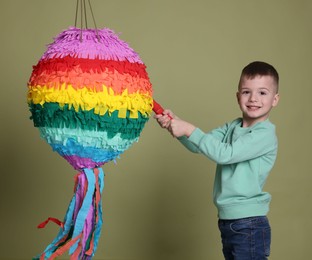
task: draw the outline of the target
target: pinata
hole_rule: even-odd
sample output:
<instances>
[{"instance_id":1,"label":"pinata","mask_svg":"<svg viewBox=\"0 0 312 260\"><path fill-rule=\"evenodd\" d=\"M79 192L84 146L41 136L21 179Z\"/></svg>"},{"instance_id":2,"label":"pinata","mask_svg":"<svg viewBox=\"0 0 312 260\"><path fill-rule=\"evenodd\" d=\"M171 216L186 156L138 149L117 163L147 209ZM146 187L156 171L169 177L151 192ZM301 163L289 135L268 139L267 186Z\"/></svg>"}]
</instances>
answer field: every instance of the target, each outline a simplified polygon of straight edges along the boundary
<instances>
[{"instance_id":1,"label":"pinata","mask_svg":"<svg viewBox=\"0 0 312 260\"><path fill-rule=\"evenodd\" d=\"M60 155L69 162L77 172L74 193L63 222L51 217L37 227L43 227L51 220L62 226L57 236L36 259L53 259L68 251L72 259L91 259L95 253L100 235L102 222L102 214L101 195L104 185L104 173L101 167L106 163L115 160L134 143L138 141L141 131L151 115L154 104L152 86L144 64L137 53L113 31L107 28L101 29L86 29L70 27L59 34L47 48L37 65L33 66L33 70L28 83L28 103L34 125L39 129L41 137Z\"/></svg>"}]
</instances>

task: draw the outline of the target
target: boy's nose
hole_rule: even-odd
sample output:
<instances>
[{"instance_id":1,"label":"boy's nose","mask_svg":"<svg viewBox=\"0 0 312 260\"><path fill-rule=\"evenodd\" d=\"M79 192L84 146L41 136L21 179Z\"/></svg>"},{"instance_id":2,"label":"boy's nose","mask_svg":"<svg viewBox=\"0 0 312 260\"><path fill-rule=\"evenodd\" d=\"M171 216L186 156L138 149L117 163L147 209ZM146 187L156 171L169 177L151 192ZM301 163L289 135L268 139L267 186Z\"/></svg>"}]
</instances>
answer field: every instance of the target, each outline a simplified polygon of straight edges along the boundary
<instances>
[{"instance_id":1,"label":"boy's nose","mask_svg":"<svg viewBox=\"0 0 312 260\"><path fill-rule=\"evenodd\" d=\"M254 102L257 101L257 95L255 94L251 94L249 100L250 101Z\"/></svg>"}]
</instances>

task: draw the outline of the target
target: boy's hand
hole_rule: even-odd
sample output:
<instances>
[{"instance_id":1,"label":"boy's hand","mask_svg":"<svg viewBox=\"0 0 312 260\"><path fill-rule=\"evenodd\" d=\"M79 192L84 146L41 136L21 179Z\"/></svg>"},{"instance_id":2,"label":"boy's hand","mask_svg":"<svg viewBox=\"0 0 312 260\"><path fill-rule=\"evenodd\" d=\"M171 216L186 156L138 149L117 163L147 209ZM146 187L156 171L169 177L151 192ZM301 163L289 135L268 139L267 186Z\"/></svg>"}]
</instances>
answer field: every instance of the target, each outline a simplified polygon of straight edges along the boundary
<instances>
[{"instance_id":1,"label":"boy's hand","mask_svg":"<svg viewBox=\"0 0 312 260\"><path fill-rule=\"evenodd\" d=\"M168 130L169 130L174 137L180 137L184 136L189 137L196 128L195 126L187 122L176 117L170 121L170 125Z\"/></svg>"},{"instance_id":2,"label":"boy's hand","mask_svg":"<svg viewBox=\"0 0 312 260\"><path fill-rule=\"evenodd\" d=\"M169 130L168 127L169 129L171 119L176 118L176 117L172 112L171 110L167 109L165 109L162 114L155 114L154 117L157 121L159 125L163 128L165 128Z\"/></svg>"},{"instance_id":3,"label":"boy's hand","mask_svg":"<svg viewBox=\"0 0 312 260\"><path fill-rule=\"evenodd\" d=\"M167 109L165 109L162 114L154 115L154 117L157 121L159 125L163 128L167 129L172 135L174 137L178 137L185 136L189 137L196 127L193 125L183 120L182 120L174 114L171 110Z\"/></svg>"}]
</instances>

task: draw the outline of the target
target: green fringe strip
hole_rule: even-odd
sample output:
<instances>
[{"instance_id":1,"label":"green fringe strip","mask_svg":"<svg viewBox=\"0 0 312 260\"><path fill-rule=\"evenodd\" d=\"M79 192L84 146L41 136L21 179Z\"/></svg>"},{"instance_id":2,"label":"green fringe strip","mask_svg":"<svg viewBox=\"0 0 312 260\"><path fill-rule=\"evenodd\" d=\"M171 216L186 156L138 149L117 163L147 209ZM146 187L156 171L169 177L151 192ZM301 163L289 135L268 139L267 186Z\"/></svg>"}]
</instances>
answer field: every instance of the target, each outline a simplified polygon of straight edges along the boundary
<instances>
[{"instance_id":1,"label":"green fringe strip","mask_svg":"<svg viewBox=\"0 0 312 260\"><path fill-rule=\"evenodd\" d=\"M101 116L94 113L94 109L87 111L79 110L77 113L74 108L67 105L61 108L57 103L45 103L44 105L29 103L29 108L32 115L29 119L32 119L35 127L70 128L74 129L79 128L85 130L89 130L104 131L108 133L108 138L111 138L120 132L122 139L133 139L139 136L146 123L149 119L149 117L143 116L140 112L137 118L130 118L130 113L128 110L126 118L118 118L118 110Z\"/></svg>"}]
</instances>

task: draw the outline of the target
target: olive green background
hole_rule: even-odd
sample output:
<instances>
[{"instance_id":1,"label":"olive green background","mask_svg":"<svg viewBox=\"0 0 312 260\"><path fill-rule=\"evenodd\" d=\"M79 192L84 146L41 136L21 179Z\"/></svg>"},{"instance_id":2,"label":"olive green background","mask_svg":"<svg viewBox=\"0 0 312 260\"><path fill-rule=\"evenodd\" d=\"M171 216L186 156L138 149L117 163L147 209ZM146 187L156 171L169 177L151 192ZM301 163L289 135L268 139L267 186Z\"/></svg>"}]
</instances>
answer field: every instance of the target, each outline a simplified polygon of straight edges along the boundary
<instances>
[{"instance_id":1,"label":"olive green background","mask_svg":"<svg viewBox=\"0 0 312 260\"><path fill-rule=\"evenodd\" d=\"M121 33L120 37L139 53L146 65L154 88L154 98L181 117L207 131L241 115L234 97L241 68L253 60L267 61L275 66L280 75L280 104L272 111L271 120L276 124L279 140L279 153L277 161L265 187L273 195L269 216L273 230L271 260L310 259L312 226L311 191L312 173L310 165L312 125L311 121L312 27L311 23L312 1L308 0L234 0L101 0L92 0L92 5L98 27L107 27ZM57 234L58 226L51 224L41 231L36 228L37 224L51 216L63 219L73 191L75 171L39 137L38 129L33 128L26 102L27 84L32 69L45 50L45 46L61 31L74 24L76 0L0 0L1 100L1 146L0 213L1 226L0 247L0 259L29 259L43 250ZM103 198L104 224L98 250L94 259L179 260L214 260L223 259L221 250L216 211L211 198L215 164L202 156L190 154L151 118L143 131L140 140L121 156L116 165L112 162L103 167L106 174Z\"/></svg>"}]
</instances>

